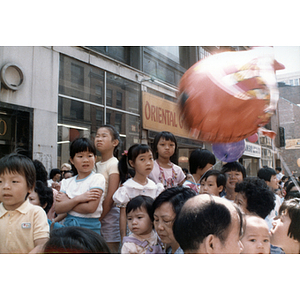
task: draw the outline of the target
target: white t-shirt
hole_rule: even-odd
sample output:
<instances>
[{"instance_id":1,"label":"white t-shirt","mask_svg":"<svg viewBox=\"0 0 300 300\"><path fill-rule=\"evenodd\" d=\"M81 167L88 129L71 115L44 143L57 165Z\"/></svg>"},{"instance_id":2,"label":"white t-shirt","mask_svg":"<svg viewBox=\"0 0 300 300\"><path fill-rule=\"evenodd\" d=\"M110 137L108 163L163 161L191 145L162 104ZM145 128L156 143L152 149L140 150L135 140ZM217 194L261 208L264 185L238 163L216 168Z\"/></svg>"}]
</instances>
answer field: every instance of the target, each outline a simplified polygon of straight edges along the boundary
<instances>
[{"instance_id":1,"label":"white t-shirt","mask_svg":"<svg viewBox=\"0 0 300 300\"><path fill-rule=\"evenodd\" d=\"M92 189L100 189L104 192L105 187L105 179L103 175L92 172L90 175L83 179L77 179L77 176L62 180L61 187L60 191L67 194L68 198L73 198L86 192ZM100 218L102 211L102 205L104 198L104 193L102 195L98 206L95 212L87 214L83 214L70 210L69 214L74 216L88 218Z\"/></svg>"},{"instance_id":2,"label":"white t-shirt","mask_svg":"<svg viewBox=\"0 0 300 300\"><path fill-rule=\"evenodd\" d=\"M154 199L164 190L162 183L157 183L157 184L148 178L148 181L146 185L142 185L136 182L131 178L124 182L123 186L119 187L117 191L114 193L113 198L114 201L118 207L126 207L127 203L133 198L137 196L142 195L148 196Z\"/></svg>"}]
</instances>

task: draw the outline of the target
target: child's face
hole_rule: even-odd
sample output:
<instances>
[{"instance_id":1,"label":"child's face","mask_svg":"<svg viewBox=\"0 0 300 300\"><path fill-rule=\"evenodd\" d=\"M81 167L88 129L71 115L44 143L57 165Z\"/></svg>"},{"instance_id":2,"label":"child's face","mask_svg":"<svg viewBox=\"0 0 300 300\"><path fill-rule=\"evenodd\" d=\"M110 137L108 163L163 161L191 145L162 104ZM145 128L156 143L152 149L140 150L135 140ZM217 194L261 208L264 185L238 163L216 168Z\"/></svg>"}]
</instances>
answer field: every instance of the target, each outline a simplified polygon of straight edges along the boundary
<instances>
[{"instance_id":1,"label":"child's face","mask_svg":"<svg viewBox=\"0 0 300 300\"><path fill-rule=\"evenodd\" d=\"M226 188L234 190L237 182L239 182L243 181L243 176L242 172L236 171L230 171L226 172L227 181L226 182Z\"/></svg>"},{"instance_id":2,"label":"child's face","mask_svg":"<svg viewBox=\"0 0 300 300\"><path fill-rule=\"evenodd\" d=\"M102 152L113 151L116 146L118 145L119 141L115 139L114 141L111 134L111 133L109 129L105 127L104 127L97 129L97 133L95 139L95 145L98 151Z\"/></svg>"},{"instance_id":3,"label":"child's face","mask_svg":"<svg viewBox=\"0 0 300 300\"><path fill-rule=\"evenodd\" d=\"M219 196L220 192L223 190L223 186L218 187L217 184L217 178L214 176L210 176L205 179L207 180L203 179L201 182L200 189L200 194L210 194L215 196Z\"/></svg>"},{"instance_id":4,"label":"child's face","mask_svg":"<svg viewBox=\"0 0 300 300\"><path fill-rule=\"evenodd\" d=\"M165 138L160 138L159 143L158 141L157 148L158 156L162 157L163 158L169 158L174 154L176 149L175 148L175 142L174 142L170 140L165 140Z\"/></svg>"},{"instance_id":5,"label":"child's face","mask_svg":"<svg viewBox=\"0 0 300 300\"><path fill-rule=\"evenodd\" d=\"M130 161L131 166L135 169L136 173L141 174L139 175L145 176L147 177L151 172L152 171L154 162L152 153L153 152L149 151L138 155L135 160L134 162L130 160L129 163Z\"/></svg>"},{"instance_id":6,"label":"child's face","mask_svg":"<svg viewBox=\"0 0 300 300\"><path fill-rule=\"evenodd\" d=\"M244 247L242 254L270 254L270 239L269 230L266 222L262 218L251 216L252 217L247 217L246 222L246 227L244 235L241 241Z\"/></svg>"},{"instance_id":7,"label":"child's face","mask_svg":"<svg viewBox=\"0 0 300 300\"><path fill-rule=\"evenodd\" d=\"M289 216L286 212L283 212L277 219L272 222L273 227L270 231L271 237L271 244L275 246L280 247L284 249L292 243L293 243L294 239L288 236L288 230L291 223L291 220Z\"/></svg>"},{"instance_id":8,"label":"child's face","mask_svg":"<svg viewBox=\"0 0 300 300\"><path fill-rule=\"evenodd\" d=\"M7 210L14 210L23 204L26 199L25 198L28 193L31 193L32 190L28 188L26 180L24 176L18 173L7 173L7 172L0 175L0 202L3 202L4 208Z\"/></svg>"},{"instance_id":9,"label":"child's face","mask_svg":"<svg viewBox=\"0 0 300 300\"><path fill-rule=\"evenodd\" d=\"M38 194L34 191L32 191L29 195L28 197L31 204L39 206L41 206L40 201Z\"/></svg>"},{"instance_id":10,"label":"child's face","mask_svg":"<svg viewBox=\"0 0 300 300\"><path fill-rule=\"evenodd\" d=\"M72 158L70 158L70 161L75 167L77 169L79 178L83 178L89 175L92 171L94 167L96 158L94 154L93 153L88 151L83 151L85 152L80 152L76 153L72 160Z\"/></svg>"},{"instance_id":11,"label":"child's face","mask_svg":"<svg viewBox=\"0 0 300 300\"><path fill-rule=\"evenodd\" d=\"M279 182L276 176L277 175L272 175L270 179L270 181L266 181L267 185L272 189L274 190L279 188Z\"/></svg>"},{"instance_id":12,"label":"child's face","mask_svg":"<svg viewBox=\"0 0 300 300\"><path fill-rule=\"evenodd\" d=\"M146 210L146 208L142 207L141 207L131 211L127 214L127 221L129 230L133 233L137 235L146 235L152 232L153 224Z\"/></svg>"}]
</instances>

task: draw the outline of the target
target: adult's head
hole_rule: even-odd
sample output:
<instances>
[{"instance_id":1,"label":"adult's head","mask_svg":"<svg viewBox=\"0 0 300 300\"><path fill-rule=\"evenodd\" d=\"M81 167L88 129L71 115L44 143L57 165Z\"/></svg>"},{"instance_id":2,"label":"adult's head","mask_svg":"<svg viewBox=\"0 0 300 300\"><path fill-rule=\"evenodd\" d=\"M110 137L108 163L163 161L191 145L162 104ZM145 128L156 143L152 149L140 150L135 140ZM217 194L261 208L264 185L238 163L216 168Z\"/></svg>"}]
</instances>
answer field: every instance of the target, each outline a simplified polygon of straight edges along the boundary
<instances>
[{"instance_id":1,"label":"adult's head","mask_svg":"<svg viewBox=\"0 0 300 300\"><path fill-rule=\"evenodd\" d=\"M175 251L179 246L177 242L174 237L172 228L174 220L176 216L180 211L185 202L190 198L196 195L195 191L189 188L185 187L177 186L164 190L155 200L153 204L154 225L155 229L163 243L170 244L172 248L172 251Z\"/></svg>"},{"instance_id":2,"label":"adult's head","mask_svg":"<svg viewBox=\"0 0 300 300\"><path fill-rule=\"evenodd\" d=\"M173 230L175 238L185 253L219 254L226 253L238 254L242 251L243 246L240 240L242 235L243 221L241 211L234 204L227 200L219 197L206 194L202 194L189 199L183 206L180 212L176 218L173 226Z\"/></svg>"},{"instance_id":3,"label":"adult's head","mask_svg":"<svg viewBox=\"0 0 300 300\"><path fill-rule=\"evenodd\" d=\"M243 181L236 184L235 190L237 193L236 198L234 201L241 209L245 214L250 213L254 213L261 217L261 218L265 219L274 208L275 206L275 197L274 193L270 190L265 181L256 177L246 177Z\"/></svg>"}]
</instances>

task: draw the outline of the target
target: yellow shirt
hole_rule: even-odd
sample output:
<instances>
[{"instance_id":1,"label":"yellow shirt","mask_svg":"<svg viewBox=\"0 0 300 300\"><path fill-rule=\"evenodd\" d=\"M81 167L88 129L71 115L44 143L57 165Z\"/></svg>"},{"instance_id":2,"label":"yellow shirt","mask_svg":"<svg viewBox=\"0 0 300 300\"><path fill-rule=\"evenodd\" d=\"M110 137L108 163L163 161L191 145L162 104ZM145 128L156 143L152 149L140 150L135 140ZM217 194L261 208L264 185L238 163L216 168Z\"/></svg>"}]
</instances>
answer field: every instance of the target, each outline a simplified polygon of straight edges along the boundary
<instances>
[{"instance_id":1,"label":"yellow shirt","mask_svg":"<svg viewBox=\"0 0 300 300\"><path fill-rule=\"evenodd\" d=\"M12 211L8 211L4 208L3 203L0 203L0 253L29 253L34 247L34 241L41 238L49 238L49 227L46 213L41 207L31 204L28 199L19 207Z\"/></svg>"}]
</instances>

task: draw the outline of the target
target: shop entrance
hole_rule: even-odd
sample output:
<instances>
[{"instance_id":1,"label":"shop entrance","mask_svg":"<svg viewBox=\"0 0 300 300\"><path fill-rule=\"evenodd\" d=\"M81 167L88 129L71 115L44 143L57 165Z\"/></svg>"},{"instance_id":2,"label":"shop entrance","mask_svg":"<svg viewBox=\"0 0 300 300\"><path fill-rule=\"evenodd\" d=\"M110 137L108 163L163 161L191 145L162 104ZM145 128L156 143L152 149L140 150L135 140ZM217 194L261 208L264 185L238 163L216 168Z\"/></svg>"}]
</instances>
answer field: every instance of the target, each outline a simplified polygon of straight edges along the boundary
<instances>
[{"instance_id":1,"label":"shop entrance","mask_svg":"<svg viewBox=\"0 0 300 300\"><path fill-rule=\"evenodd\" d=\"M32 159L32 136L33 128L32 130L33 109L5 103L1 102L0 107L0 158L12 152L16 151L21 154L25 155Z\"/></svg>"}]
</instances>

